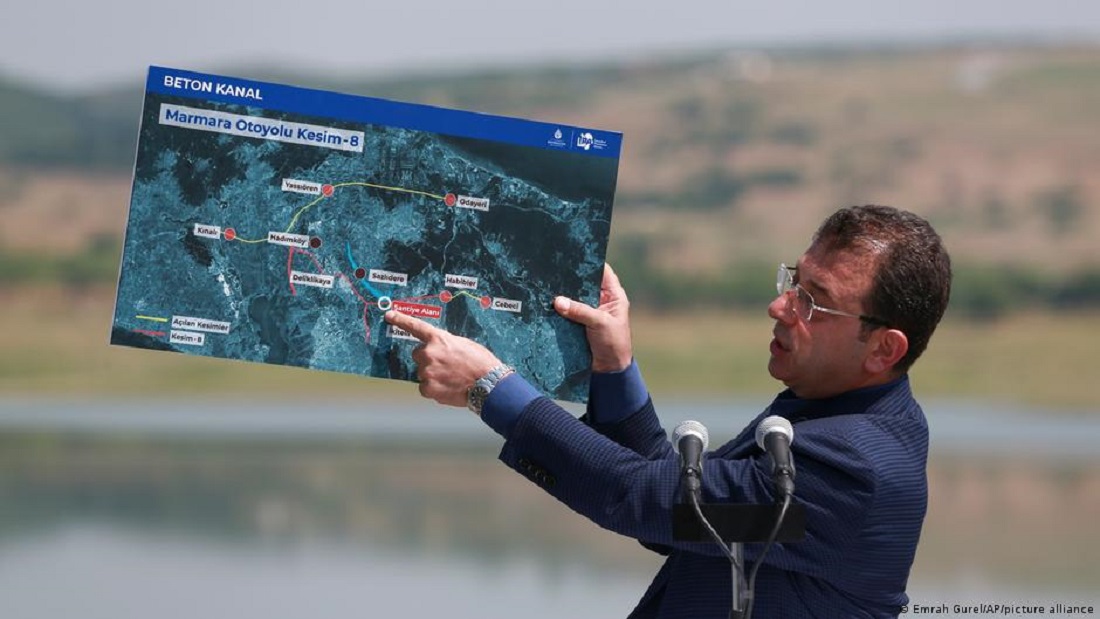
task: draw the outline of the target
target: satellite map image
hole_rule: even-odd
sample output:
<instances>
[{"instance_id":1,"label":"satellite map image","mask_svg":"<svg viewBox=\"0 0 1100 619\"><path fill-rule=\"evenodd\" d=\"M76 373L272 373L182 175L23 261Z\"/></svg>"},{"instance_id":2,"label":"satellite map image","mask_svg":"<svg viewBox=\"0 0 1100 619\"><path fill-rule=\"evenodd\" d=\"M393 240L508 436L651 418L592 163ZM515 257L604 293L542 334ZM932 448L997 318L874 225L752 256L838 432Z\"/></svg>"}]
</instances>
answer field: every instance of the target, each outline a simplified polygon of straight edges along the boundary
<instances>
[{"instance_id":1,"label":"satellite map image","mask_svg":"<svg viewBox=\"0 0 1100 619\"><path fill-rule=\"evenodd\" d=\"M149 73L111 339L112 344L415 381L414 338L382 322L385 310L396 309L482 343L552 398L583 403L587 397L590 359L583 328L557 316L550 303L557 294L596 304L611 221L621 134L153 67Z\"/></svg>"}]
</instances>

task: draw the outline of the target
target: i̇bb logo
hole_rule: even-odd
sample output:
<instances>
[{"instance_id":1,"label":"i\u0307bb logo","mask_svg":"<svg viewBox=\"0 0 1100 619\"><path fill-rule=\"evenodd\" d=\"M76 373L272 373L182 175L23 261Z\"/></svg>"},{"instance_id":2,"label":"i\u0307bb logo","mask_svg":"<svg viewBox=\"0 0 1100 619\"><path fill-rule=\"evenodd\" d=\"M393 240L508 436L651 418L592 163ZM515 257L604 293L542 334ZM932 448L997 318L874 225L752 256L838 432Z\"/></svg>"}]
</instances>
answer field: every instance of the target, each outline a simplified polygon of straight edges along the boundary
<instances>
[{"instance_id":1,"label":"i\u0307bb logo","mask_svg":"<svg viewBox=\"0 0 1100 619\"><path fill-rule=\"evenodd\" d=\"M587 151L592 147L594 140L592 133L588 132L583 132L578 135L576 142L577 146Z\"/></svg>"}]
</instances>

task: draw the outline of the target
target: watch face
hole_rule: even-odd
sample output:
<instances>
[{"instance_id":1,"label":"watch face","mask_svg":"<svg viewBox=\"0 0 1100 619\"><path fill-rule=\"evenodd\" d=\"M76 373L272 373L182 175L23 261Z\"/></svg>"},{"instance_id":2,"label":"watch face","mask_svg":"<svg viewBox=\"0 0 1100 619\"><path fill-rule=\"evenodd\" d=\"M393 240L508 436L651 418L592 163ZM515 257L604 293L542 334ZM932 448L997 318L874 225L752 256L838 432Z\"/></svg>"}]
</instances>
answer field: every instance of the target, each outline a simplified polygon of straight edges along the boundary
<instances>
[{"instance_id":1,"label":"watch face","mask_svg":"<svg viewBox=\"0 0 1100 619\"><path fill-rule=\"evenodd\" d=\"M484 385L477 384L468 392L468 407L476 413L480 414L485 401L487 398L489 391Z\"/></svg>"},{"instance_id":2,"label":"watch face","mask_svg":"<svg viewBox=\"0 0 1100 619\"><path fill-rule=\"evenodd\" d=\"M467 392L467 402L468 408L480 416L482 408L490 393L495 387L497 383L514 370L509 366L502 364L492 369L484 376L476 380L474 384Z\"/></svg>"}]
</instances>

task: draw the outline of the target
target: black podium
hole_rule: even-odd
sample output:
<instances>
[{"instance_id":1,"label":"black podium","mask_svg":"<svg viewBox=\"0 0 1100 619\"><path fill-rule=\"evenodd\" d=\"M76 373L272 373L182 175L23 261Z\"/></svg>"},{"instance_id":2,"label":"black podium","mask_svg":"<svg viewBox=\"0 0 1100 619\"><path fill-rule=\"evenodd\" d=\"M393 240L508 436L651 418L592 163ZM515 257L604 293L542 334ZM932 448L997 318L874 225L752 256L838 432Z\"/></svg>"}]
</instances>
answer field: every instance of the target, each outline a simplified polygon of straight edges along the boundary
<instances>
[{"instance_id":1,"label":"black podium","mask_svg":"<svg viewBox=\"0 0 1100 619\"><path fill-rule=\"evenodd\" d=\"M743 543L766 543L771 535L781 511L781 504L703 504L699 506L703 515L723 542L729 544L732 562L732 594L731 619L743 619L746 603L745 595L746 591L743 556ZM673 539L677 541L694 542L717 542L699 519L692 504L678 504L673 506ZM786 543L801 541L805 536L807 514L803 505L792 500L774 541Z\"/></svg>"}]
</instances>

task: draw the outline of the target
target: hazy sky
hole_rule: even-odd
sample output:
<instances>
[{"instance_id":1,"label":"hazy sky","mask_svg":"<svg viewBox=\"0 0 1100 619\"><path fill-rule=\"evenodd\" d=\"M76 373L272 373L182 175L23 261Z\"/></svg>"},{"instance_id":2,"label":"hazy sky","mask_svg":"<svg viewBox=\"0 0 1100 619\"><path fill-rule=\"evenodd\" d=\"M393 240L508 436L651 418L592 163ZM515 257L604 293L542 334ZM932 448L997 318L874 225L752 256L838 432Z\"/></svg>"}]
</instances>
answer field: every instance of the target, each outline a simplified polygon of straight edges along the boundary
<instances>
[{"instance_id":1,"label":"hazy sky","mask_svg":"<svg viewBox=\"0 0 1100 619\"><path fill-rule=\"evenodd\" d=\"M907 39L1021 34L1100 39L1100 3L1093 0L927 0L896 2L885 0L760 1L719 0L613 1L589 0L359 0L267 0L258 3L223 0L150 1L146 0L13 0L5 6L0 24L0 73L54 88L81 88L99 83L141 79L149 63L200 70L257 62L280 63L297 69L334 71L367 70L378 74L436 67L513 64L532 60L573 61L712 46Z\"/></svg>"}]
</instances>

